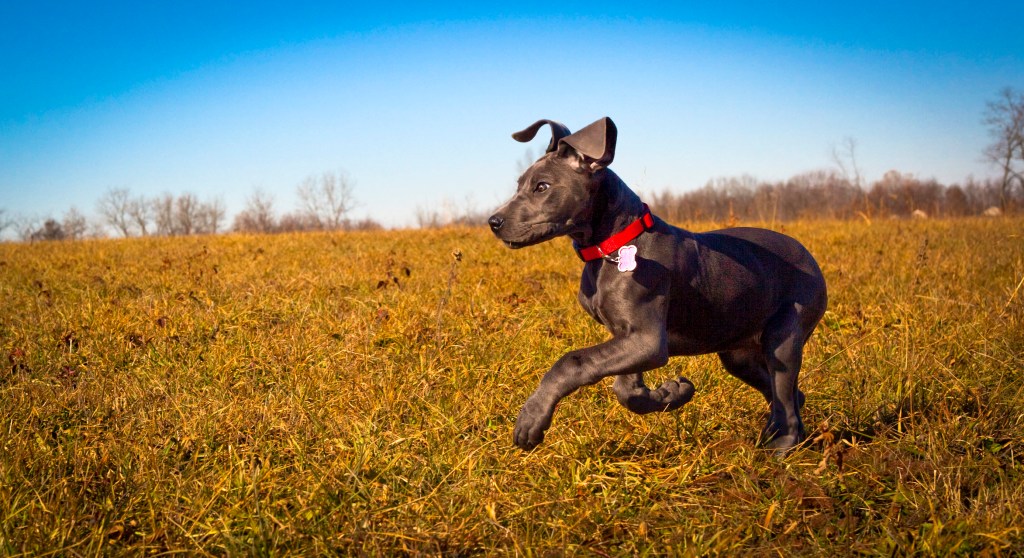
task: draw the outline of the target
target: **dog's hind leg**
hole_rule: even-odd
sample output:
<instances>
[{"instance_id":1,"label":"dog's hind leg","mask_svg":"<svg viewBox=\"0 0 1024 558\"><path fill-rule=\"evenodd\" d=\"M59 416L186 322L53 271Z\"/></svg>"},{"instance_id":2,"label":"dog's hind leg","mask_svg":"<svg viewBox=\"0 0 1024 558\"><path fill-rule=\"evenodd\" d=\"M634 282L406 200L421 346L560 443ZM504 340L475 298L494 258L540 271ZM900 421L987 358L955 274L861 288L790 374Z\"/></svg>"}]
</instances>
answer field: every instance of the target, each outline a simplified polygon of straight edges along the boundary
<instances>
[{"instance_id":1,"label":"dog's hind leg","mask_svg":"<svg viewBox=\"0 0 1024 558\"><path fill-rule=\"evenodd\" d=\"M762 335L762 348L766 364L771 376L771 407L768 422L761 436L760 442L764 447L784 452L802 442L806 435L800 415L800 401L797 381L802 361L803 346L809 335L808 327L812 330L817 320L806 319L803 305L795 304L784 308L770 320Z\"/></svg>"},{"instance_id":2,"label":"dog's hind leg","mask_svg":"<svg viewBox=\"0 0 1024 558\"><path fill-rule=\"evenodd\" d=\"M744 348L718 353L719 358L727 372L755 389L762 394L767 403L771 404L773 400L772 391L772 376L768 369L764 354L760 346L755 345L748 348ZM804 401L804 394L797 389L796 399L798 408L802 408Z\"/></svg>"},{"instance_id":3,"label":"dog's hind leg","mask_svg":"<svg viewBox=\"0 0 1024 558\"><path fill-rule=\"evenodd\" d=\"M670 411L681 407L692 399L695 390L693 384L685 378L680 377L676 380L668 380L652 392L645 384L643 378L643 372L616 376L613 386L613 390L620 404L636 414Z\"/></svg>"}]
</instances>

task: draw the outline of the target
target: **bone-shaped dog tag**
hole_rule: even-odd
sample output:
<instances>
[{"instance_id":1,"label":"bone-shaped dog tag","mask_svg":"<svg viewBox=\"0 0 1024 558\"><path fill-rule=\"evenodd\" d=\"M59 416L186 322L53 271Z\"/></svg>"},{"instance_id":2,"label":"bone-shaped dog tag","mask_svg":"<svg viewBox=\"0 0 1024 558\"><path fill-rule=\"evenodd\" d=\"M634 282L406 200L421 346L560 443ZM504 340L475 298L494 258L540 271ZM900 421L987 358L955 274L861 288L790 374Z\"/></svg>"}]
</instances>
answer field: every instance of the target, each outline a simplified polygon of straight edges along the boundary
<instances>
[{"instance_id":1,"label":"bone-shaped dog tag","mask_svg":"<svg viewBox=\"0 0 1024 558\"><path fill-rule=\"evenodd\" d=\"M617 254L618 256L617 267L620 272L626 272L635 270L637 263L635 258L637 250L636 246L630 245L620 247Z\"/></svg>"}]
</instances>

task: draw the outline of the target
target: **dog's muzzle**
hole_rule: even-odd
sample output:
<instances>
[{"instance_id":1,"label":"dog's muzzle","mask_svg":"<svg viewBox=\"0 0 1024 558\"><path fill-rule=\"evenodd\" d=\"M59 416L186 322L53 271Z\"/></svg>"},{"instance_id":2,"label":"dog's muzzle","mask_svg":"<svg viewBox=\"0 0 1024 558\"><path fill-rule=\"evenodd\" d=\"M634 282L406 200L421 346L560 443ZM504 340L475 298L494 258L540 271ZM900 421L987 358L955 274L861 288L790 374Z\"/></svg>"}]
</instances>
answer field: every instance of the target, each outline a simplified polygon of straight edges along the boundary
<instances>
[{"instance_id":1,"label":"dog's muzzle","mask_svg":"<svg viewBox=\"0 0 1024 558\"><path fill-rule=\"evenodd\" d=\"M488 224L494 234L510 248L516 249L540 243L562 234L564 230L564 226L554 222L524 223L513 220L509 221L500 214L495 214L488 219Z\"/></svg>"}]
</instances>

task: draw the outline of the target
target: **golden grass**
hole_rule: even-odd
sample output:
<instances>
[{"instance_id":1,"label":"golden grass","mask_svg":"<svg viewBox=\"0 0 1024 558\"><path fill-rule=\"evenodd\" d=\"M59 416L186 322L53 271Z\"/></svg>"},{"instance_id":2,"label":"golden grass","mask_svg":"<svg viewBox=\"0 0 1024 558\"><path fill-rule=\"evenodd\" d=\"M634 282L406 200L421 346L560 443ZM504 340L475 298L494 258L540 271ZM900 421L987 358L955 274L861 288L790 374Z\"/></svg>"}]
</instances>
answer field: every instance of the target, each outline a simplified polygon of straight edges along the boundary
<instances>
[{"instance_id":1,"label":"golden grass","mask_svg":"<svg viewBox=\"0 0 1024 558\"><path fill-rule=\"evenodd\" d=\"M681 373L699 389L693 402L674 414L635 417L616 404L607 383L578 392L562 403L544 445L530 454L512 449L511 428L520 406L549 365L564 352L605 338L574 301L580 265L564 240L512 252L481 230L113 240L70 243L0 244L0 552L7 555L192 554L331 554L694 555L1001 554L1024 552L1024 387L1024 235L1024 220L911 222L807 222L783 227L816 254L830 284L830 309L808 348L801 384L808 397L804 415L815 442L780 461L753 447L765 409L759 396L724 373L714 356L672 360L650 383Z\"/></svg>"}]
</instances>

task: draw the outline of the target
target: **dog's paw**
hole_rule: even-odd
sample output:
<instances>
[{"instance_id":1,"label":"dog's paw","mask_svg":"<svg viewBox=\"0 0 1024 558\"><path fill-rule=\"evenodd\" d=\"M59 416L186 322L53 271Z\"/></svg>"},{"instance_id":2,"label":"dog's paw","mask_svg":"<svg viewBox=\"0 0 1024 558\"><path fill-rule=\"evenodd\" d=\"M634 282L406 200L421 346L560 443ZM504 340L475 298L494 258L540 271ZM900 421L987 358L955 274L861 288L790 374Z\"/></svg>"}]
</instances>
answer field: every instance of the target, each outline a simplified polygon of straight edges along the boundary
<instances>
[{"instance_id":1,"label":"dog's paw","mask_svg":"<svg viewBox=\"0 0 1024 558\"><path fill-rule=\"evenodd\" d=\"M765 443L760 444L762 448L773 452L774 456L779 458L784 457L792 450L798 446L804 441L804 437L794 434L787 434L789 435L776 436Z\"/></svg>"},{"instance_id":2,"label":"dog's paw","mask_svg":"<svg viewBox=\"0 0 1024 558\"><path fill-rule=\"evenodd\" d=\"M534 449L544 440L545 432L550 426L552 417L550 413L543 410L533 400L528 400L520 412L515 425L513 435L514 444L521 449L528 451Z\"/></svg>"},{"instance_id":3,"label":"dog's paw","mask_svg":"<svg viewBox=\"0 0 1024 558\"><path fill-rule=\"evenodd\" d=\"M668 411L674 410L680 408L691 400L695 393L695 387L688 379L681 377L676 380L669 380L663 383L650 396L661 404L661 410Z\"/></svg>"},{"instance_id":4,"label":"dog's paw","mask_svg":"<svg viewBox=\"0 0 1024 558\"><path fill-rule=\"evenodd\" d=\"M694 386L688 379L681 377L675 380L668 380L655 390L649 390L644 386L639 386L617 383L612 387L619 402L633 413L642 414L671 411L681 407L691 400L695 392Z\"/></svg>"},{"instance_id":5,"label":"dog's paw","mask_svg":"<svg viewBox=\"0 0 1024 558\"><path fill-rule=\"evenodd\" d=\"M759 438L758 445L763 448L772 451L776 457L783 457L791 450L803 443L806 438L805 431L802 424L795 428L791 428L789 433L781 433L770 424L763 429Z\"/></svg>"}]
</instances>

